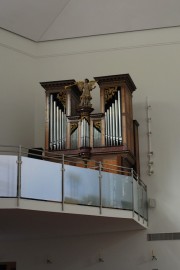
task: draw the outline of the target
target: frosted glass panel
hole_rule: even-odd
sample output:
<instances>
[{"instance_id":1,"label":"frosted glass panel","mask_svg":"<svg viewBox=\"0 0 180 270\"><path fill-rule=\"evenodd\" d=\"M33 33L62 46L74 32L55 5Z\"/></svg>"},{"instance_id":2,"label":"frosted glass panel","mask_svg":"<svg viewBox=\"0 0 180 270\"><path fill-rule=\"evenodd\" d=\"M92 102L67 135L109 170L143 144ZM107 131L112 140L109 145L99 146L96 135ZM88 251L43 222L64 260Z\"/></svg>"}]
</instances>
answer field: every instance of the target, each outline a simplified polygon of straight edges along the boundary
<instances>
[{"instance_id":1,"label":"frosted glass panel","mask_svg":"<svg viewBox=\"0 0 180 270\"><path fill-rule=\"evenodd\" d=\"M138 214L146 219L148 218L147 199L147 193L145 189L142 185L139 185L139 184L134 178L133 183L133 188L134 204L134 211Z\"/></svg>"},{"instance_id":2,"label":"frosted glass panel","mask_svg":"<svg viewBox=\"0 0 180 270\"><path fill-rule=\"evenodd\" d=\"M104 172L102 172L102 203L104 207L118 208L125 209L132 209L132 178L129 176L115 174Z\"/></svg>"},{"instance_id":3,"label":"frosted glass panel","mask_svg":"<svg viewBox=\"0 0 180 270\"><path fill-rule=\"evenodd\" d=\"M142 217L144 214L144 208L143 193L143 187L139 185L139 213Z\"/></svg>"},{"instance_id":4,"label":"frosted glass panel","mask_svg":"<svg viewBox=\"0 0 180 270\"><path fill-rule=\"evenodd\" d=\"M134 211L137 213L139 213L139 197L138 193L139 191L138 190L139 186L138 182L134 179L133 180L133 190L134 204Z\"/></svg>"},{"instance_id":5,"label":"frosted glass panel","mask_svg":"<svg viewBox=\"0 0 180 270\"><path fill-rule=\"evenodd\" d=\"M49 162L47 161L34 159L23 157L22 160L22 170L21 177L22 175L21 186L21 197L28 198L43 200L56 201L62 201L62 193L61 170L61 164Z\"/></svg>"},{"instance_id":6,"label":"frosted glass panel","mask_svg":"<svg viewBox=\"0 0 180 270\"><path fill-rule=\"evenodd\" d=\"M1 157L0 155L0 196L9 197L16 197L17 195L17 165L16 160L17 162L17 157L15 156L2 155Z\"/></svg>"},{"instance_id":7,"label":"frosted glass panel","mask_svg":"<svg viewBox=\"0 0 180 270\"><path fill-rule=\"evenodd\" d=\"M145 189L143 189L143 200L144 214L143 214L145 219L147 220L148 216L147 210L148 212L147 204L148 206L147 201L147 193Z\"/></svg>"},{"instance_id":8,"label":"frosted glass panel","mask_svg":"<svg viewBox=\"0 0 180 270\"><path fill-rule=\"evenodd\" d=\"M70 203L81 204L98 206L99 204L99 172L91 169L75 167L69 165L65 165L65 180L64 184L65 202Z\"/></svg>"}]
</instances>

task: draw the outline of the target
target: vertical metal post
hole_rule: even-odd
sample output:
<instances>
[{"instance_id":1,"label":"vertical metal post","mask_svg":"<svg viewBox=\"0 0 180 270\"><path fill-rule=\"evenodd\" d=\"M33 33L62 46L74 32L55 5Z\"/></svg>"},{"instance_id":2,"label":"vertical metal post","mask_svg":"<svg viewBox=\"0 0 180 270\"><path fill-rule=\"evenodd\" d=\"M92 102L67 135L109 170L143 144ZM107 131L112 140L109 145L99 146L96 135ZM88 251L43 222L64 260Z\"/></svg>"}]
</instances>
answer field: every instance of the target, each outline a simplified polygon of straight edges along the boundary
<instances>
[{"instance_id":1,"label":"vertical metal post","mask_svg":"<svg viewBox=\"0 0 180 270\"><path fill-rule=\"evenodd\" d=\"M99 162L99 195L100 209L100 214L102 214L102 173L101 175L102 169L102 162Z\"/></svg>"},{"instance_id":2,"label":"vertical metal post","mask_svg":"<svg viewBox=\"0 0 180 270\"><path fill-rule=\"evenodd\" d=\"M62 170L61 168L62 174L62 211L64 211L64 170L65 172L64 163L64 153L62 156Z\"/></svg>"},{"instance_id":3,"label":"vertical metal post","mask_svg":"<svg viewBox=\"0 0 180 270\"><path fill-rule=\"evenodd\" d=\"M133 171L134 173L133 168L131 168L131 172L132 184L132 215L134 219L134 211L135 213L134 204L134 182Z\"/></svg>"},{"instance_id":4,"label":"vertical metal post","mask_svg":"<svg viewBox=\"0 0 180 270\"><path fill-rule=\"evenodd\" d=\"M17 205L19 208L19 203L21 196L21 172L22 158L21 160L22 150L21 146L20 144L19 148L17 160Z\"/></svg>"}]
</instances>

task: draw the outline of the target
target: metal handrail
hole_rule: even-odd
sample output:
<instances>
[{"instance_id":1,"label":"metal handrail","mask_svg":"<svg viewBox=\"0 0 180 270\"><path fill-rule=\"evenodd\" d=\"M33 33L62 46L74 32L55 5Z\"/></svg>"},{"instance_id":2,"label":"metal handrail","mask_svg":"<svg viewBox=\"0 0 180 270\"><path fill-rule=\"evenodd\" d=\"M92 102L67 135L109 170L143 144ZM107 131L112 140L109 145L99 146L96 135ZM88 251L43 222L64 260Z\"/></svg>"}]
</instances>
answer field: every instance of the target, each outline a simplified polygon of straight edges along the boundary
<instances>
[{"instance_id":1,"label":"metal handrail","mask_svg":"<svg viewBox=\"0 0 180 270\"><path fill-rule=\"evenodd\" d=\"M90 169L99 170L99 162L95 160L90 159L92 160L85 159L83 160L84 164L82 162L82 158L78 157L74 155L69 155L59 154L44 150L44 149L41 150L35 147L30 148L22 146L21 147L21 155L23 156L27 156L31 155L35 158L41 158L45 160L47 160L51 162L55 162L62 163L64 159L64 163L69 162L71 166L76 166L81 165L82 168L86 168ZM111 164L105 161L105 162L100 163L102 164L101 167L103 172L103 170L106 172L118 174L127 174L127 176L131 176L132 174L132 168L130 168L114 164ZM18 155L20 146L14 145L0 145L0 154L2 153L9 154ZM138 177L137 173L133 170L133 178L145 189L147 189L147 187L143 181ZM88 162L94 162L93 166L88 165ZM32 153L28 152L31 150L35 150L36 152L37 153Z\"/></svg>"}]
</instances>

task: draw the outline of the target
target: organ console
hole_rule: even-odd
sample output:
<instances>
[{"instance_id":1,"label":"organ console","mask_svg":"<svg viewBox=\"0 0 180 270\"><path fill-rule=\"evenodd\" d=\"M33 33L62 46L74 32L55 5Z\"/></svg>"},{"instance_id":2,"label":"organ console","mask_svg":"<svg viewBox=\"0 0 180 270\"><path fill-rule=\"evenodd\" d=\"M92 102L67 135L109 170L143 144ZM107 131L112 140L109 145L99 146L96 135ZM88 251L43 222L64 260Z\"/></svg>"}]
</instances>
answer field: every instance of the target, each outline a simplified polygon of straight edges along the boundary
<instances>
[{"instance_id":1,"label":"organ console","mask_svg":"<svg viewBox=\"0 0 180 270\"><path fill-rule=\"evenodd\" d=\"M78 82L72 80L49 82L43 82L39 84L45 89L46 95L46 121L45 144L45 150L50 153L65 154L71 156L78 156L82 158L82 162L85 160L93 161L91 160L101 161L110 164L132 168L140 175L139 156L138 131L138 122L133 119L132 94L137 89L129 74L95 77L93 85L87 78L84 82ZM91 104L91 92L96 82L100 89L100 113L93 113L93 104Z\"/></svg>"}]
</instances>

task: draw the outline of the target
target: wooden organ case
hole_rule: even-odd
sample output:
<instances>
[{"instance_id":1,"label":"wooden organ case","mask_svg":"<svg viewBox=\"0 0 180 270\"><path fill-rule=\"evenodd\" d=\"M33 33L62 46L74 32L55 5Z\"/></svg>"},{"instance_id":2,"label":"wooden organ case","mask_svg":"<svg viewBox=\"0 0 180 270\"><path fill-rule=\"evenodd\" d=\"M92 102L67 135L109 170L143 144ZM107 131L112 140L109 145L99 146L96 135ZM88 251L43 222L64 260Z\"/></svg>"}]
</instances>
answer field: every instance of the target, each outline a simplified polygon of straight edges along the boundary
<instances>
[{"instance_id":1,"label":"wooden organ case","mask_svg":"<svg viewBox=\"0 0 180 270\"><path fill-rule=\"evenodd\" d=\"M54 154L63 154L71 156L77 156L82 158L82 165L85 160L87 165L87 159L92 165L93 161L101 161L107 164L107 172L109 164L133 168L139 176L140 175L139 156L138 127L138 122L133 119L132 94L137 89L129 74L124 74L120 75L116 75L97 77L94 78L100 89L100 112L93 114L93 109L90 101L91 97L82 102L83 96L82 92L75 80L71 80L50 82L42 82L41 85L45 90L46 94L46 120L45 143L45 150ZM88 84L90 83L86 78Z\"/></svg>"}]
</instances>

